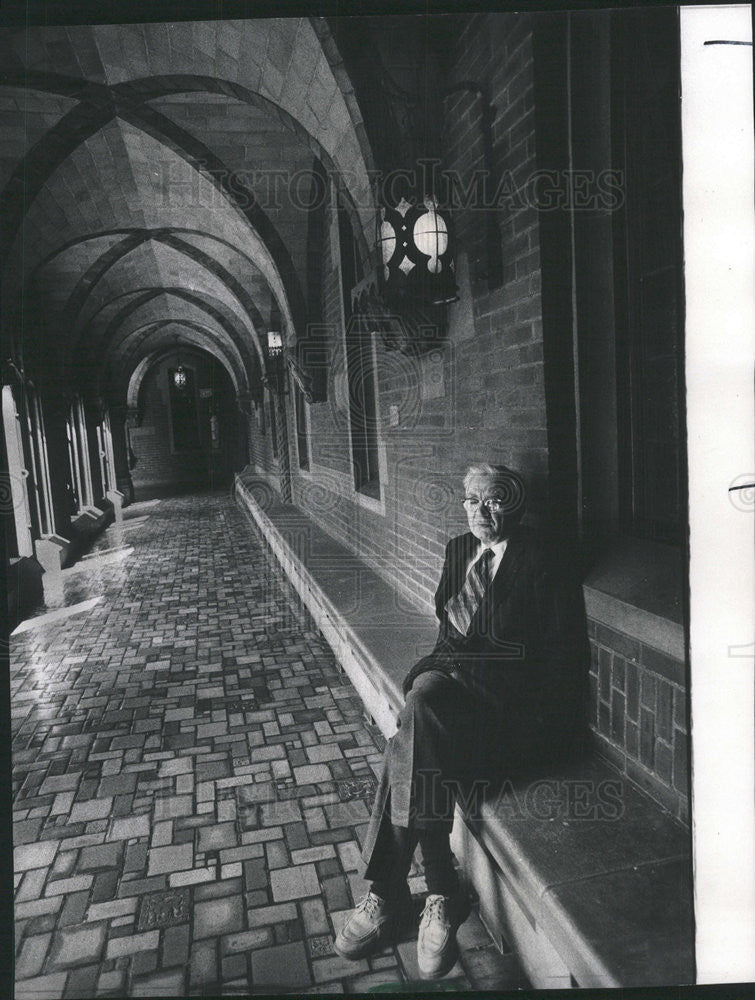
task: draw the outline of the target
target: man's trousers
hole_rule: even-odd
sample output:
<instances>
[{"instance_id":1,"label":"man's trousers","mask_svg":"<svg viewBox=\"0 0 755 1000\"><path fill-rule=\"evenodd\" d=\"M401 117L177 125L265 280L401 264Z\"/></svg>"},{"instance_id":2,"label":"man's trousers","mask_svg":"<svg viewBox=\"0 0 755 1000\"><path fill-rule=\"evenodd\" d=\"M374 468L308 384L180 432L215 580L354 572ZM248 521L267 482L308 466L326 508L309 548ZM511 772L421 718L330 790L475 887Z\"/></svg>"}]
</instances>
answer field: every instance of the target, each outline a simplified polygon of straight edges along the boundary
<instances>
[{"instance_id":1,"label":"man's trousers","mask_svg":"<svg viewBox=\"0 0 755 1000\"><path fill-rule=\"evenodd\" d=\"M447 845L453 819L454 805L459 795L471 809L479 803L489 784L493 761L501 762L507 736L495 707L474 696L460 677L453 677L436 669L421 674L416 678L398 718L398 729L386 748L384 764L362 853L366 879L384 885L388 880L397 889L406 877L417 838L421 844L429 888L434 875L447 882L450 851Z\"/></svg>"}]
</instances>

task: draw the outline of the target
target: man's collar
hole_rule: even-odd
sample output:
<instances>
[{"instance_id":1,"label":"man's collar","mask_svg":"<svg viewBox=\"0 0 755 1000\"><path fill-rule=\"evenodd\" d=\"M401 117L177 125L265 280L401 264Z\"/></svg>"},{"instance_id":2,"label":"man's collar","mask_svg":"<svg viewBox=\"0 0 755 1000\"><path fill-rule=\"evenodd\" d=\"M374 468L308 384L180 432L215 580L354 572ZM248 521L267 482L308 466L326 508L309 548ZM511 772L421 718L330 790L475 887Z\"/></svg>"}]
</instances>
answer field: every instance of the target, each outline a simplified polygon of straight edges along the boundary
<instances>
[{"instance_id":1,"label":"man's collar","mask_svg":"<svg viewBox=\"0 0 755 1000\"><path fill-rule=\"evenodd\" d=\"M495 555L500 557L504 552L508 542L508 538L506 538L494 543L489 547L494 551Z\"/></svg>"},{"instance_id":2,"label":"man's collar","mask_svg":"<svg viewBox=\"0 0 755 1000\"><path fill-rule=\"evenodd\" d=\"M478 542L478 556L481 555L485 548L489 548L493 551L495 555L500 557L504 552L508 542L508 537L499 541L486 546L484 543Z\"/></svg>"}]
</instances>

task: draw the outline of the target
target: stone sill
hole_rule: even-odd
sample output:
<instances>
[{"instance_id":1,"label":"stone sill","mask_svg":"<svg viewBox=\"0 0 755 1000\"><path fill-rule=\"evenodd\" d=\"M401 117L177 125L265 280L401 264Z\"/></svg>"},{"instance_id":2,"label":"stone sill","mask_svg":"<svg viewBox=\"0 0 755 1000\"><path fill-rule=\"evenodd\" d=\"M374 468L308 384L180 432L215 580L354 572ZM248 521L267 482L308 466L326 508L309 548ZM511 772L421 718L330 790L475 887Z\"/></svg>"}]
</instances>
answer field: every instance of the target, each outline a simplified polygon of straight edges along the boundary
<instances>
[{"instance_id":1,"label":"stone sill","mask_svg":"<svg viewBox=\"0 0 755 1000\"><path fill-rule=\"evenodd\" d=\"M105 510L95 505L90 505L80 509L77 515L71 519L71 529L74 534L79 535L91 535L99 532L104 525L108 517L112 510L113 504L107 501L99 501L105 505Z\"/></svg>"},{"instance_id":2,"label":"stone sill","mask_svg":"<svg viewBox=\"0 0 755 1000\"><path fill-rule=\"evenodd\" d=\"M638 539L617 539L608 544L589 573L584 584L585 605L588 618L600 622L681 662L685 662L685 637L683 605L683 554L674 548Z\"/></svg>"}]
</instances>

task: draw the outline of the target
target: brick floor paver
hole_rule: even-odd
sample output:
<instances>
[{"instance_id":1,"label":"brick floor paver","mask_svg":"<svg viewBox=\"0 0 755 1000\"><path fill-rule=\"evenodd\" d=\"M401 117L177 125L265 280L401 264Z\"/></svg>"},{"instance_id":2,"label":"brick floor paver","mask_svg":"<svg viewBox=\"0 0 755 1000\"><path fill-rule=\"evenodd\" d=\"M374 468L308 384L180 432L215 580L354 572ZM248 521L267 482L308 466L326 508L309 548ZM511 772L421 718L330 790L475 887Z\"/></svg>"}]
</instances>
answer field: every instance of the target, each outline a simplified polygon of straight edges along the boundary
<instances>
[{"instance_id":1,"label":"brick floor paver","mask_svg":"<svg viewBox=\"0 0 755 1000\"><path fill-rule=\"evenodd\" d=\"M364 721L361 702L238 508L227 495L205 494L135 506L98 541L91 555L66 575L63 598L54 615L30 620L11 640L17 997L170 996L305 992L346 992L415 979L411 940L359 963L344 962L333 953L332 938L364 885L355 870L384 740ZM515 987L521 984L511 956L496 955L478 921L477 932L468 936L470 954L438 988ZM422 889L421 869L415 868L412 885Z\"/></svg>"}]
</instances>

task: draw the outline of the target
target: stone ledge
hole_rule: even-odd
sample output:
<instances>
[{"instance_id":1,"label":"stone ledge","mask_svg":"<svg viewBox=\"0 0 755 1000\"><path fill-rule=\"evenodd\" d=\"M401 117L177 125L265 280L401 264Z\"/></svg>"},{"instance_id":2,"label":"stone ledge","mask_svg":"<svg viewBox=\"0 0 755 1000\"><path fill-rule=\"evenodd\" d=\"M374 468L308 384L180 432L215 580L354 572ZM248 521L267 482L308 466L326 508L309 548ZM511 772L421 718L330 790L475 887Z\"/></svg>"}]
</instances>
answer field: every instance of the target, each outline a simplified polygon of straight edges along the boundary
<instances>
[{"instance_id":1,"label":"stone ledge","mask_svg":"<svg viewBox=\"0 0 755 1000\"><path fill-rule=\"evenodd\" d=\"M683 673L685 642L683 625L651 613L630 604L613 595L605 593L586 583L584 588L586 612L589 618L652 648L680 663Z\"/></svg>"},{"instance_id":2,"label":"stone ledge","mask_svg":"<svg viewBox=\"0 0 755 1000\"><path fill-rule=\"evenodd\" d=\"M618 987L690 983L694 976L691 892L692 878L688 832L602 760L592 757L552 768L530 784L522 783L483 805L477 835L507 882L515 888L531 921L550 941L580 986ZM667 874L673 869L677 876L660 878L656 886L647 875L652 870ZM596 894L611 904L595 906Z\"/></svg>"},{"instance_id":3,"label":"stone ledge","mask_svg":"<svg viewBox=\"0 0 755 1000\"><path fill-rule=\"evenodd\" d=\"M435 642L438 627L426 614L407 607L406 602L382 579L344 546L335 541L294 506L281 503L277 497L263 491L267 506L263 511L243 483L237 479L237 493L245 499L245 508L251 516L332 648L336 656L360 694L367 710L388 737L395 731L395 717L403 703L402 681L411 664L431 650ZM402 641L396 642L397 631Z\"/></svg>"},{"instance_id":4,"label":"stone ledge","mask_svg":"<svg viewBox=\"0 0 755 1000\"><path fill-rule=\"evenodd\" d=\"M634 867L631 872L620 870L591 879L588 884L570 883L549 889L549 912L543 923L544 930L566 961L575 979L584 987L691 984L694 980L691 872L690 860L686 856ZM652 933L637 933L637 928L652 929Z\"/></svg>"},{"instance_id":5,"label":"stone ledge","mask_svg":"<svg viewBox=\"0 0 755 1000\"><path fill-rule=\"evenodd\" d=\"M617 539L607 545L586 579L584 586L586 609L588 617L667 655L683 664L685 659L681 553L673 548L643 540Z\"/></svg>"},{"instance_id":6,"label":"stone ledge","mask_svg":"<svg viewBox=\"0 0 755 1000\"><path fill-rule=\"evenodd\" d=\"M488 796L476 818L462 817L458 809L452 844L479 896L481 913L495 940L514 943L535 987L543 988L568 985L614 987L679 984L693 981L691 883L688 832L606 763L593 757L565 763L559 769ZM404 608L391 587L295 507L272 498L264 510L255 502L251 489L236 477L238 504L251 516L362 697L366 709L388 737L395 731L395 716L402 703L401 682L412 659L431 648L438 630L433 618ZM551 791L545 805L531 796ZM595 892L602 902L595 907Z\"/></svg>"}]
</instances>

